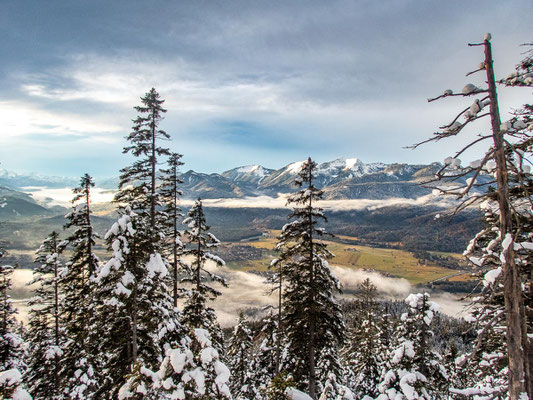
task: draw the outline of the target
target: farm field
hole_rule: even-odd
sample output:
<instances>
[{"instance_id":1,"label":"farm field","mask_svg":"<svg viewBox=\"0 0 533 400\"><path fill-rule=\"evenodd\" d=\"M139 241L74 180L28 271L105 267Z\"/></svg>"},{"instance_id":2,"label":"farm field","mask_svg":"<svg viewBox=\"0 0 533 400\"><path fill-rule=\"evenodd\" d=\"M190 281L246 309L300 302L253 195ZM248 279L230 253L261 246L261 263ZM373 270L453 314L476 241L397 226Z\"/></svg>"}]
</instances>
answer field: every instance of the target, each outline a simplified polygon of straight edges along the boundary
<instances>
[{"instance_id":1,"label":"farm field","mask_svg":"<svg viewBox=\"0 0 533 400\"><path fill-rule=\"evenodd\" d=\"M408 251L384 248L378 248L340 243L333 241L325 241L328 245L329 250L335 254L334 258L330 260L330 264L341 266L345 268L373 270L378 271L386 275L407 279L412 284L422 284L446 277L458 274L462 271L443 267L433 264L423 264ZM272 259L276 258L275 246L277 241L275 238L279 231L270 231L268 235L263 237L258 240L234 243L224 243L224 246L249 246L266 250L264 258L253 260L232 261L227 263L230 269L245 270L266 271ZM459 257L460 256L449 253L440 253L441 256ZM356 239L344 236L343 240Z\"/></svg>"}]
</instances>

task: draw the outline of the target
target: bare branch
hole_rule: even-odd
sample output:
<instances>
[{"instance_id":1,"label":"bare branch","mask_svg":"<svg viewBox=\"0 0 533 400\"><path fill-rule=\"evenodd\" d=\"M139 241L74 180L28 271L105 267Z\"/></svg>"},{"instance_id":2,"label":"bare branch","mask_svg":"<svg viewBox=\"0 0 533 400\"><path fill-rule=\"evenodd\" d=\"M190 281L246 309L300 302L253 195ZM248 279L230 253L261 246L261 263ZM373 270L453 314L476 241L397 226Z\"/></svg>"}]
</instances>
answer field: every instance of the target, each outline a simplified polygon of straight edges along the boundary
<instances>
[{"instance_id":1,"label":"bare branch","mask_svg":"<svg viewBox=\"0 0 533 400\"><path fill-rule=\"evenodd\" d=\"M479 72L480 71L484 71L485 69L485 67L481 68L479 68L466 74L466 78L467 77L474 74L475 73Z\"/></svg>"},{"instance_id":2,"label":"bare branch","mask_svg":"<svg viewBox=\"0 0 533 400\"><path fill-rule=\"evenodd\" d=\"M460 93L443 94L438 96L439 97L432 98L428 98L427 100L428 102L432 102L442 98L449 97L455 97L459 96L466 97L479 94L482 93L488 93L488 90L487 90L479 89L481 90L476 90L468 94Z\"/></svg>"}]
</instances>

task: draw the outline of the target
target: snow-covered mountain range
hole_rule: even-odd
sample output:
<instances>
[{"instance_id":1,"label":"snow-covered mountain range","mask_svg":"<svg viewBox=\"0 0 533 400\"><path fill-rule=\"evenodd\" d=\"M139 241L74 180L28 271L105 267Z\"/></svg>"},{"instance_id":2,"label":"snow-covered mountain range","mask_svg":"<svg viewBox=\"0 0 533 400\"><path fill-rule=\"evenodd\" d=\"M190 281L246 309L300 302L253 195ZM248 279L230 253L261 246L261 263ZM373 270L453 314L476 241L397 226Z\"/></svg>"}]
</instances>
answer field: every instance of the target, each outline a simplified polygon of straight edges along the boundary
<instances>
[{"instance_id":1,"label":"snow-covered mountain range","mask_svg":"<svg viewBox=\"0 0 533 400\"><path fill-rule=\"evenodd\" d=\"M441 165L437 163L423 165L371 163L366 164L357 158L341 158L320 164L319 163L316 176L316 186L324 189L326 199L385 199L394 197L415 198L429 193L430 189L421 187L417 184L432 177ZM265 195L273 197L294 191L294 180L304 161L297 161L276 170L257 165L242 166L220 173L199 173L192 170L183 173L181 178L184 182L182 188L185 198L239 198ZM49 177L38 174L21 174L0 170L0 186L22 191L26 186L56 188L73 187L78 184L78 179L61 177ZM106 189L117 189L118 178L96 181L97 186Z\"/></svg>"},{"instance_id":2,"label":"snow-covered mountain range","mask_svg":"<svg viewBox=\"0 0 533 400\"><path fill-rule=\"evenodd\" d=\"M415 198L429 193L430 189L420 187L418 183L433 176L441 164L419 165L372 163L366 164L356 158L340 158L332 161L319 164L316 175L316 186L324 189L326 199L356 199L360 198L375 199L382 199L396 197ZM298 161L277 170L269 169L259 165L242 166L219 174L201 174L190 170L183 174L183 189L185 197L220 198L247 197L266 195L275 197L281 193L288 193L295 190L294 180L304 161Z\"/></svg>"}]
</instances>

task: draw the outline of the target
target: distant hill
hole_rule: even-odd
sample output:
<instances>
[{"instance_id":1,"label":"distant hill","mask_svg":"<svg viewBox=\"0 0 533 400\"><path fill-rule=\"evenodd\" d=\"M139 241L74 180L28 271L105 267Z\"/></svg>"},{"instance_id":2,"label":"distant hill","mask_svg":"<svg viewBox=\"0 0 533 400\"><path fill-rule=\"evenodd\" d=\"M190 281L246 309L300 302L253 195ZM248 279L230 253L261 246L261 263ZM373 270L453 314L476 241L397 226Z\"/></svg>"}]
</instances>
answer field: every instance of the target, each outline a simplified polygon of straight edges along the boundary
<instances>
[{"instance_id":1,"label":"distant hill","mask_svg":"<svg viewBox=\"0 0 533 400\"><path fill-rule=\"evenodd\" d=\"M58 209L52 209L46 208L38 204L29 194L14 190L6 187L0 186L0 220L8 220L28 217L52 215L60 210Z\"/></svg>"}]
</instances>

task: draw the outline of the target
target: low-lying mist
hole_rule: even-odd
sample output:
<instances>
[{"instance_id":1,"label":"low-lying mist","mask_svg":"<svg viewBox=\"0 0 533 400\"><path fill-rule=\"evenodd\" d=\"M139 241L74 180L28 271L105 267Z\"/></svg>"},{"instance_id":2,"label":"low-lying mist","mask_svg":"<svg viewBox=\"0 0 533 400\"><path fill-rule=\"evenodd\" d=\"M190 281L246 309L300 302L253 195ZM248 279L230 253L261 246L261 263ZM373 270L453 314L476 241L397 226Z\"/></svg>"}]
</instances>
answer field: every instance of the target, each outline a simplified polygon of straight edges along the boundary
<instances>
[{"instance_id":1,"label":"low-lying mist","mask_svg":"<svg viewBox=\"0 0 533 400\"><path fill-rule=\"evenodd\" d=\"M208 305L215 309L221 326L228 327L235 325L239 312L248 309L260 309L270 305L277 306L277 293L272 294L264 276L254 273L236 270L225 267L217 267L211 262L207 268L211 271L222 276L227 280L229 287L225 288L220 285L215 285L223 294ZM331 265L332 270L339 280L344 293L341 297L348 300L354 298L353 293L361 282L369 278L377 288L381 298L402 300L410 293L419 291L405 279L384 276L377 272L351 269L335 265ZM31 296L32 287L26 285L32 280L32 271L27 269L16 269L12 278L13 286L11 293L15 306L19 310L18 319L26 323L28 310L26 303ZM458 317L464 315L463 310L466 303L460 300L460 296L447 293L437 293L432 295L433 300L440 304L441 311L451 316Z\"/></svg>"}]
</instances>

